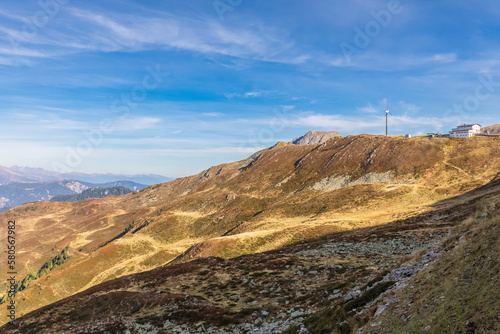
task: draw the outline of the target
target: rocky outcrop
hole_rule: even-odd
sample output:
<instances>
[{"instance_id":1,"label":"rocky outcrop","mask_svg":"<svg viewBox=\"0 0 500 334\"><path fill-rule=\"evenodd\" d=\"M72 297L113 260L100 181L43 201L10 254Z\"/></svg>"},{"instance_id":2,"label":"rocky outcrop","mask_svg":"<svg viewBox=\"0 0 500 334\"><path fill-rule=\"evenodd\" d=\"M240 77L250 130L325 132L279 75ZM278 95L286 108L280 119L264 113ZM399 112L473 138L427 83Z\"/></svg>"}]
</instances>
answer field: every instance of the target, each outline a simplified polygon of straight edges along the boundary
<instances>
[{"instance_id":1,"label":"rocky outcrop","mask_svg":"<svg viewBox=\"0 0 500 334\"><path fill-rule=\"evenodd\" d=\"M338 132L334 131L327 132L321 131L310 131L305 134L305 135L298 138L295 138L292 142L293 144L298 145L319 144L325 142L330 139L336 137L341 137L341 136Z\"/></svg>"}]
</instances>

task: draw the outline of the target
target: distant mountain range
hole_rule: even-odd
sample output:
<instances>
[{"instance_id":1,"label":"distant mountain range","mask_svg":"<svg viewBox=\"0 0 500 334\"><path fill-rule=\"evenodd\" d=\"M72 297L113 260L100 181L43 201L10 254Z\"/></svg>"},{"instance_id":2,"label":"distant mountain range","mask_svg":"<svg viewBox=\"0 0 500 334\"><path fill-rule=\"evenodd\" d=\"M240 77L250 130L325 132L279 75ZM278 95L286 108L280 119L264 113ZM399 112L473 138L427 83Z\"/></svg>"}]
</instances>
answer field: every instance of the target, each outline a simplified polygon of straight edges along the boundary
<instances>
[{"instance_id":1,"label":"distant mountain range","mask_svg":"<svg viewBox=\"0 0 500 334\"><path fill-rule=\"evenodd\" d=\"M98 184L72 180L59 180L48 182L34 182L30 183L24 182L11 182L7 184L0 185L0 212L27 202L51 200L54 197L62 195L77 195L89 189L98 188L123 187L134 191L138 191L147 187L147 185L137 183L129 181L118 181Z\"/></svg>"},{"instance_id":2,"label":"distant mountain range","mask_svg":"<svg viewBox=\"0 0 500 334\"><path fill-rule=\"evenodd\" d=\"M17 166L8 167L0 166L0 184L6 184L12 182L47 182L65 179L94 183L102 183L113 182L118 180L135 182L141 184L150 185L162 183L172 180L172 178L154 174L148 174L132 175L105 173L106 174L93 173L93 174L73 172L74 173L60 173L46 170L42 168L23 167Z\"/></svg>"},{"instance_id":3,"label":"distant mountain range","mask_svg":"<svg viewBox=\"0 0 500 334\"><path fill-rule=\"evenodd\" d=\"M88 189L79 194L67 195L58 195L51 198L51 201L66 202L74 202L83 200L91 198L103 198L109 196L119 196L128 194L133 191L129 189L121 186L116 186L114 187L100 188L102 187L92 188Z\"/></svg>"}]
</instances>

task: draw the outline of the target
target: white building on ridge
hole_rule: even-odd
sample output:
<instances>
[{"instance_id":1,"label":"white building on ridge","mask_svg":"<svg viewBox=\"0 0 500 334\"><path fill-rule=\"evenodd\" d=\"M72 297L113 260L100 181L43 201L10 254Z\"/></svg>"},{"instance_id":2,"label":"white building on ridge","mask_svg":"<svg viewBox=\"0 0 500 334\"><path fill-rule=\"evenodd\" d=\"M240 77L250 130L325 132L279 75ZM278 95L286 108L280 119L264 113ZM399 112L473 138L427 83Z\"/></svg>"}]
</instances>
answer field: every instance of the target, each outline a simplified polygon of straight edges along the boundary
<instances>
[{"instance_id":1,"label":"white building on ridge","mask_svg":"<svg viewBox=\"0 0 500 334\"><path fill-rule=\"evenodd\" d=\"M469 138L475 135L480 133L481 125L477 124L465 124L461 125L449 132L451 138Z\"/></svg>"}]
</instances>

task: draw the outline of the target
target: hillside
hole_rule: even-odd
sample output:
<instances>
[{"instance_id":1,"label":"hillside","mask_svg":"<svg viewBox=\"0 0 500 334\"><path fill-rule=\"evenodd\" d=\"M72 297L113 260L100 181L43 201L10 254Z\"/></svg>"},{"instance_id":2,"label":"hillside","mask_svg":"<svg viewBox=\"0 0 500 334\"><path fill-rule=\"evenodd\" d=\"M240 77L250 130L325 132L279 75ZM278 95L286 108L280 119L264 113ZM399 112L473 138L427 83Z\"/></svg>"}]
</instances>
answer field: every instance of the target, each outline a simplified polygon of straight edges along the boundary
<instances>
[{"instance_id":1,"label":"hillside","mask_svg":"<svg viewBox=\"0 0 500 334\"><path fill-rule=\"evenodd\" d=\"M496 124L497 125L488 126L480 129L483 134L492 135L500 135L500 124Z\"/></svg>"},{"instance_id":2,"label":"hillside","mask_svg":"<svg viewBox=\"0 0 500 334\"><path fill-rule=\"evenodd\" d=\"M357 231L380 227L383 234L385 224L398 221L408 221L413 225L417 217L428 217L431 227L422 226L422 242L415 245L404 240L419 240L412 232L407 236L398 228L379 240L382 244L400 234L406 249L401 256L407 255L441 238L457 222L439 219L441 225L433 225L435 210L445 210L468 199L468 192L487 184L497 175L500 165L500 143L497 138L479 137L468 140L440 138L412 138L373 136L364 135L334 138L322 144L310 145L277 144L242 161L216 166L193 176L150 187L133 194L71 203L59 202L44 202L26 204L2 214L2 220L15 219L18 223L19 277L38 271L43 264L69 245L70 258L45 276L32 282L30 286L18 294L18 316L120 276L146 271L166 264L183 268L183 263L196 258L214 256L230 259L242 255L268 251L329 235L335 239L354 232L353 238L358 238ZM340 257L349 267L363 262L362 277L373 275L399 259L391 250L381 261L378 269L367 272L370 261L363 252L353 257ZM180 287L171 289L173 294L181 293Z\"/></svg>"},{"instance_id":3,"label":"hillside","mask_svg":"<svg viewBox=\"0 0 500 334\"><path fill-rule=\"evenodd\" d=\"M159 268L146 272L112 280L33 312L22 318L22 325L6 329L7 334L18 328L24 333L102 333L109 331L140 333L244 333L248 332L277 333L337 333L471 333L497 333L500 328L498 323L500 290L496 278L500 269L497 257L500 240L500 175L488 184L461 196L436 203L431 211L383 225L337 233L264 253L244 256L227 260L211 257Z\"/></svg>"},{"instance_id":4,"label":"hillside","mask_svg":"<svg viewBox=\"0 0 500 334\"><path fill-rule=\"evenodd\" d=\"M83 192L79 194L67 195L62 195L54 196L50 201L68 202L72 202L79 201L92 198L104 198L110 196L120 196L128 194L132 192L132 190L119 186L115 187L99 188L101 187L87 189L83 191Z\"/></svg>"}]
</instances>

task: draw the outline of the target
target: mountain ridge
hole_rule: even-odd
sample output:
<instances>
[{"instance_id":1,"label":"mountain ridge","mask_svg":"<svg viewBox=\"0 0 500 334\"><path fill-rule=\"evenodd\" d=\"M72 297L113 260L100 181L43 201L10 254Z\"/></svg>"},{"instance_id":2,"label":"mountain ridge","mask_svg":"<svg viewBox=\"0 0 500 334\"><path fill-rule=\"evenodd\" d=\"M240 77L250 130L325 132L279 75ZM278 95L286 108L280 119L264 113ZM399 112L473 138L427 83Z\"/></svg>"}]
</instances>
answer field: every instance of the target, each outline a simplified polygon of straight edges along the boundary
<instances>
[{"instance_id":1,"label":"mountain ridge","mask_svg":"<svg viewBox=\"0 0 500 334\"><path fill-rule=\"evenodd\" d=\"M92 198L103 198L109 196L120 196L128 194L133 191L122 186L114 186L112 187L100 187L90 188L85 190L78 194L66 195L59 195L55 196L50 199L52 201L57 201L72 202L79 201Z\"/></svg>"},{"instance_id":2,"label":"mountain ridge","mask_svg":"<svg viewBox=\"0 0 500 334\"><path fill-rule=\"evenodd\" d=\"M47 182L65 179L79 180L83 182L98 183L106 183L119 180L128 181L150 185L169 181L173 179L161 175L151 174L141 174L135 175L104 173L79 173L81 172L63 173L55 172L36 167L13 166L9 168L9 167L0 166L0 184L6 184L10 182L26 182L30 183L37 182Z\"/></svg>"}]
</instances>

